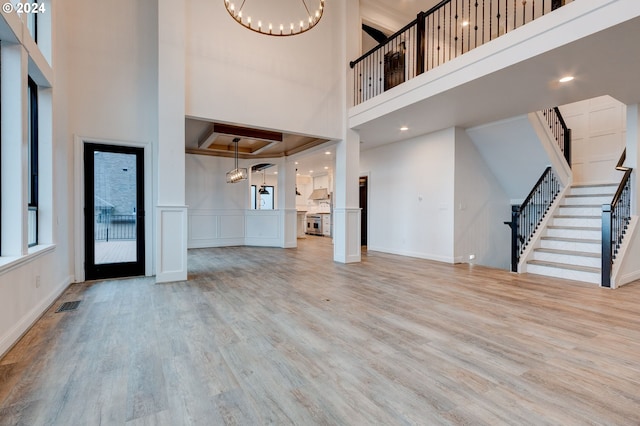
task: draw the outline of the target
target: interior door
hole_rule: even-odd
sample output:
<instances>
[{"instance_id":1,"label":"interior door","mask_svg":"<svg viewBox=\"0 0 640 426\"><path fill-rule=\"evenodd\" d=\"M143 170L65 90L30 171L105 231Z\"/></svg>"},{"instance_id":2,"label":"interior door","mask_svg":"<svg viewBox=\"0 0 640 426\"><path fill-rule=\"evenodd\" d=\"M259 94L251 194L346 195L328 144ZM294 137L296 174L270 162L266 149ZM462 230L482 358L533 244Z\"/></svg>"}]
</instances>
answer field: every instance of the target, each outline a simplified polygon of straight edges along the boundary
<instances>
[{"instance_id":1,"label":"interior door","mask_svg":"<svg viewBox=\"0 0 640 426\"><path fill-rule=\"evenodd\" d=\"M145 254L144 233L145 214L144 209L144 152L142 148L86 143L84 147L85 229L85 280L144 275Z\"/></svg>"}]
</instances>

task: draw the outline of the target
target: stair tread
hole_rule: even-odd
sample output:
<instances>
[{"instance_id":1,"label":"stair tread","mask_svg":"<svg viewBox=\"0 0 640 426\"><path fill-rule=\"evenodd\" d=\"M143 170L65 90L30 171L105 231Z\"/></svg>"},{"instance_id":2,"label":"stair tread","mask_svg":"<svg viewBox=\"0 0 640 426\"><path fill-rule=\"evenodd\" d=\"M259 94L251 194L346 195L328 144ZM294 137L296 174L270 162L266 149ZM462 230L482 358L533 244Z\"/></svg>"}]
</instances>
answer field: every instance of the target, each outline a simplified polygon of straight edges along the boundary
<instances>
[{"instance_id":1,"label":"stair tread","mask_svg":"<svg viewBox=\"0 0 640 426\"><path fill-rule=\"evenodd\" d=\"M541 266L551 267L561 269L565 269L593 273L600 274L602 268L583 266L567 264L556 262L535 260L531 260L526 262L527 264Z\"/></svg>"},{"instance_id":2,"label":"stair tread","mask_svg":"<svg viewBox=\"0 0 640 426\"><path fill-rule=\"evenodd\" d=\"M610 183L590 184L575 184L570 187L572 188L592 188L610 186L618 186L618 183L612 182Z\"/></svg>"},{"instance_id":3,"label":"stair tread","mask_svg":"<svg viewBox=\"0 0 640 426\"><path fill-rule=\"evenodd\" d=\"M603 204L563 204L558 207L562 208L601 208Z\"/></svg>"},{"instance_id":4,"label":"stair tread","mask_svg":"<svg viewBox=\"0 0 640 426\"><path fill-rule=\"evenodd\" d=\"M549 225L548 224L547 229L560 229L569 230L592 231L601 231L601 227L589 227L581 226L559 225Z\"/></svg>"},{"instance_id":5,"label":"stair tread","mask_svg":"<svg viewBox=\"0 0 640 426\"><path fill-rule=\"evenodd\" d=\"M584 239L576 238L558 237L548 236L544 236L540 238L543 240L549 240L567 242L589 243L592 244L600 244L602 240L592 239Z\"/></svg>"},{"instance_id":6,"label":"stair tread","mask_svg":"<svg viewBox=\"0 0 640 426\"><path fill-rule=\"evenodd\" d=\"M584 194L568 194L564 197L566 198L578 198L599 197L609 197L614 195L613 191L612 193L604 193Z\"/></svg>"},{"instance_id":7,"label":"stair tread","mask_svg":"<svg viewBox=\"0 0 640 426\"><path fill-rule=\"evenodd\" d=\"M566 255L586 257L597 258L601 258L601 253L596 253L579 251L565 250L559 249L541 248L537 248L533 251L553 254Z\"/></svg>"},{"instance_id":8,"label":"stair tread","mask_svg":"<svg viewBox=\"0 0 640 426\"><path fill-rule=\"evenodd\" d=\"M554 218L569 219L573 218L592 219L600 219L601 217L602 216L584 215L555 215Z\"/></svg>"}]
</instances>

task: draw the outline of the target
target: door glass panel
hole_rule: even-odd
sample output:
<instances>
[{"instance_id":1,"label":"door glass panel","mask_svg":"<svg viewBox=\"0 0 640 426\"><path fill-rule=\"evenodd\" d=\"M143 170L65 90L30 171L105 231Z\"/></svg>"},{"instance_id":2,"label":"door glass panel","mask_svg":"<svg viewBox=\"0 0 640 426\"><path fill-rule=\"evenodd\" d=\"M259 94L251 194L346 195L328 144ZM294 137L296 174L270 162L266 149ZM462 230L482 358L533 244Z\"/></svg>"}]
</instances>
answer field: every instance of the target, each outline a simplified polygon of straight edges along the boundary
<instances>
[{"instance_id":1,"label":"door glass panel","mask_svg":"<svg viewBox=\"0 0 640 426\"><path fill-rule=\"evenodd\" d=\"M116 263L137 262L136 243L136 213L137 209L136 200L136 154L94 151L94 223L95 265Z\"/></svg>"}]
</instances>

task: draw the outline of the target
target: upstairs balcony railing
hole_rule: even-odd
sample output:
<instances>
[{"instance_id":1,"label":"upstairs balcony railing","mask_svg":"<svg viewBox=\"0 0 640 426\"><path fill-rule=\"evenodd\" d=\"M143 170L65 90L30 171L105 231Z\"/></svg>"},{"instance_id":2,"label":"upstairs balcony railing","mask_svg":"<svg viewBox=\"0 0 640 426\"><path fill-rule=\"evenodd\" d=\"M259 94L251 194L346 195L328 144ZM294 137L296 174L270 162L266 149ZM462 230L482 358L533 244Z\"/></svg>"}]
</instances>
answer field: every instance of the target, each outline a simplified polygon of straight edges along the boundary
<instances>
[{"instance_id":1,"label":"upstairs balcony railing","mask_svg":"<svg viewBox=\"0 0 640 426\"><path fill-rule=\"evenodd\" d=\"M416 19L408 24L376 47L349 64L354 70L354 86L353 103L357 105L469 51L551 12L573 0L444 0L428 11L419 13Z\"/></svg>"}]
</instances>

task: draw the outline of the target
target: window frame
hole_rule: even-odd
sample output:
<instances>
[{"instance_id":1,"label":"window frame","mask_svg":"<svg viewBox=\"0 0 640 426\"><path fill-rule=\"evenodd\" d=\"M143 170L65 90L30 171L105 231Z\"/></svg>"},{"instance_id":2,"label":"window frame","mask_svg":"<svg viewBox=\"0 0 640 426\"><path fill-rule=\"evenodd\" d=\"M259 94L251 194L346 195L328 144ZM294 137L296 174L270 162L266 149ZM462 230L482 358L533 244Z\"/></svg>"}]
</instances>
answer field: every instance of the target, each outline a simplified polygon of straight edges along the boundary
<instances>
[{"instance_id":1,"label":"window frame","mask_svg":"<svg viewBox=\"0 0 640 426\"><path fill-rule=\"evenodd\" d=\"M28 78L28 126L29 130L28 135L28 197L28 226L31 230L32 223L30 222L31 212L34 212L34 239L29 238L28 247L32 247L38 245L38 174L39 170L38 155L39 142L38 133L38 86L30 76Z\"/></svg>"}]
</instances>

